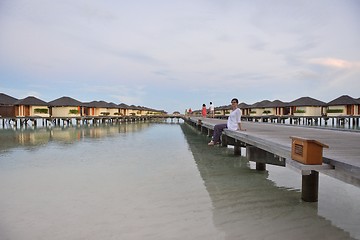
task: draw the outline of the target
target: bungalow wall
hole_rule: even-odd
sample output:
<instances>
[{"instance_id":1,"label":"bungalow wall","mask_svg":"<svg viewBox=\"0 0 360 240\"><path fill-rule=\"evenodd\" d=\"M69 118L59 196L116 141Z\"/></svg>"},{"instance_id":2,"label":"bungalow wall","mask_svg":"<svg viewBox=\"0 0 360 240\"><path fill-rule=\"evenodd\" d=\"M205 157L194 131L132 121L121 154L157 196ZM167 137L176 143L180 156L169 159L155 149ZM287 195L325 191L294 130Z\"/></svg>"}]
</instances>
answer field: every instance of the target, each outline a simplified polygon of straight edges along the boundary
<instances>
[{"instance_id":1,"label":"bungalow wall","mask_svg":"<svg viewBox=\"0 0 360 240\"><path fill-rule=\"evenodd\" d=\"M113 116L114 111L113 110L108 108L94 107L86 107L84 113L84 115L89 116ZM115 111L117 112L118 110L116 109Z\"/></svg>"},{"instance_id":2,"label":"bungalow wall","mask_svg":"<svg viewBox=\"0 0 360 240\"><path fill-rule=\"evenodd\" d=\"M262 116L263 114L264 109L262 108L253 108L252 110L251 108L250 115L251 116Z\"/></svg>"},{"instance_id":3,"label":"bungalow wall","mask_svg":"<svg viewBox=\"0 0 360 240\"><path fill-rule=\"evenodd\" d=\"M242 111L242 115L245 116L249 115L250 111L250 109L248 108L242 108L241 111Z\"/></svg>"},{"instance_id":4,"label":"bungalow wall","mask_svg":"<svg viewBox=\"0 0 360 240\"><path fill-rule=\"evenodd\" d=\"M0 104L0 116L3 117L15 117L15 107L13 106L1 106Z\"/></svg>"},{"instance_id":5,"label":"bungalow wall","mask_svg":"<svg viewBox=\"0 0 360 240\"><path fill-rule=\"evenodd\" d=\"M322 107L310 106L303 106L299 107L294 107L293 110L293 115L296 116L322 116L323 110L322 112Z\"/></svg>"},{"instance_id":6,"label":"bungalow wall","mask_svg":"<svg viewBox=\"0 0 360 240\"><path fill-rule=\"evenodd\" d=\"M264 116L271 115L276 115L276 108L263 108L262 111L262 113L260 113Z\"/></svg>"},{"instance_id":7,"label":"bungalow wall","mask_svg":"<svg viewBox=\"0 0 360 240\"><path fill-rule=\"evenodd\" d=\"M249 112L251 116L261 116L274 115L279 116L283 115L284 110L283 108L269 107L267 108L254 108L249 111L248 109L247 112ZM246 115L245 113L244 115Z\"/></svg>"},{"instance_id":8,"label":"bungalow wall","mask_svg":"<svg viewBox=\"0 0 360 240\"><path fill-rule=\"evenodd\" d=\"M223 111L223 115L228 116L230 115L231 111L231 109L224 109Z\"/></svg>"},{"instance_id":9,"label":"bungalow wall","mask_svg":"<svg viewBox=\"0 0 360 240\"><path fill-rule=\"evenodd\" d=\"M31 116L32 116L49 117L50 115L48 106L30 106L30 112Z\"/></svg>"},{"instance_id":10,"label":"bungalow wall","mask_svg":"<svg viewBox=\"0 0 360 240\"><path fill-rule=\"evenodd\" d=\"M327 109L327 116L333 116L350 115L359 115L359 105L340 105L336 106L329 106Z\"/></svg>"},{"instance_id":11,"label":"bungalow wall","mask_svg":"<svg viewBox=\"0 0 360 240\"><path fill-rule=\"evenodd\" d=\"M289 111L285 111L287 110L283 107L276 107L278 108L274 108L274 115L279 116L281 116L289 114Z\"/></svg>"},{"instance_id":12,"label":"bungalow wall","mask_svg":"<svg viewBox=\"0 0 360 240\"><path fill-rule=\"evenodd\" d=\"M48 117L50 116L49 112L49 108L46 106L36 106L22 105L19 105L15 106L15 113L17 117L24 117L35 116L44 117Z\"/></svg>"},{"instance_id":13,"label":"bungalow wall","mask_svg":"<svg viewBox=\"0 0 360 240\"><path fill-rule=\"evenodd\" d=\"M128 110L129 109L125 109L121 108L119 110L119 115L122 116L128 116L129 115Z\"/></svg>"},{"instance_id":14,"label":"bungalow wall","mask_svg":"<svg viewBox=\"0 0 360 240\"><path fill-rule=\"evenodd\" d=\"M141 111L136 109L128 109L128 116L141 116Z\"/></svg>"},{"instance_id":15,"label":"bungalow wall","mask_svg":"<svg viewBox=\"0 0 360 240\"><path fill-rule=\"evenodd\" d=\"M51 112L52 113L51 116L54 117L77 117L81 116L81 109L80 107L70 106L64 106L62 107L52 107ZM72 112L74 113L71 113Z\"/></svg>"},{"instance_id":16,"label":"bungalow wall","mask_svg":"<svg viewBox=\"0 0 360 240\"><path fill-rule=\"evenodd\" d=\"M109 108L108 110L110 114L108 115L113 116L119 116L119 109L115 108Z\"/></svg>"},{"instance_id":17,"label":"bungalow wall","mask_svg":"<svg viewBox=\"0 0 360 240\"><path fill-rule=\"evenodd\" d=\"M111 115L111 110L110 112L109 108L94 108L94 116L107 116Z\"/></svg>"}]
</instances>

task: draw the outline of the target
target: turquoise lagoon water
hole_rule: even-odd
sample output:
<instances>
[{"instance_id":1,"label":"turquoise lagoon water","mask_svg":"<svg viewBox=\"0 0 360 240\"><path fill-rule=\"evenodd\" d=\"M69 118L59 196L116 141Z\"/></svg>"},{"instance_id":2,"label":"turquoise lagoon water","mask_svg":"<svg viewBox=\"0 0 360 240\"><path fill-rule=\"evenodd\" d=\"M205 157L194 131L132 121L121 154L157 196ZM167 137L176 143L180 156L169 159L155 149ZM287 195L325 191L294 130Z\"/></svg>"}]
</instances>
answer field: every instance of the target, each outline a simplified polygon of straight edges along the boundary
<instances>
[{"instance_id":1,"label":"turquoise lagoon water","mask_svg":"<svg viewBox=\"0 0 360 240\"><path fill-rule=\"evenodd\" d=\"M4 129L0 131L0 240L62 239L241 239L360 239L360 189L327 176L320 174L319 203L305 203L300 200L301 175L288 169L274 166L267 166L267 171L261 172L256 171L253 163L233 154L233 148L207 147L208 138L184 123L131 123L115 125L30 129L24 130Z\"/></svg>"}]
</instances>

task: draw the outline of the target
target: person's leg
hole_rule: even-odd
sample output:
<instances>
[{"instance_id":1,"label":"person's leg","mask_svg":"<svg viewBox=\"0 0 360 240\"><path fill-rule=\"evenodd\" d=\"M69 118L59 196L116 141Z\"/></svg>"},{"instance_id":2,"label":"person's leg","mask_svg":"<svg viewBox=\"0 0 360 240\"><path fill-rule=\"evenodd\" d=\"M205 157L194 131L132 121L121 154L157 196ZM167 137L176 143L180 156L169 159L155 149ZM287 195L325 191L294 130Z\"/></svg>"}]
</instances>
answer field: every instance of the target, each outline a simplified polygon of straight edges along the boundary
<instances>
[{"instance_id":1,"label":"person's leg","mask_svg":"<svg viewBox=\"0 0 360 240\"><path fill-rule=\"evenodd\" d=\"M214 143L218 143L220 142L220 138L222 133L222 130L227 127L227 124L218 124L214 126L214 131L212 140Z\"/></svg>"}]
</instances>

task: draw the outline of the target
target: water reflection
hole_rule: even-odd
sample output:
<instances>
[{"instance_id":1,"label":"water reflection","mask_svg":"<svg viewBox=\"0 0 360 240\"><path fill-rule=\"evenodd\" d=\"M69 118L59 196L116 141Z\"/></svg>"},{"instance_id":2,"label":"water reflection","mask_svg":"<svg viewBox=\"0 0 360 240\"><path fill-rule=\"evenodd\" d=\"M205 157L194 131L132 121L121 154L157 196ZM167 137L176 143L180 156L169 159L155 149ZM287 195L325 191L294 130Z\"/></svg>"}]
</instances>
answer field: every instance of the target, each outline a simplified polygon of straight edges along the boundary
<instances>
[{"instance_id":1,"label":"water reflection","mask_svg":"<svg viewBox=\"0 0 360 240\"><path fill-rule=\"evenodd\" d=\"M333 225L331 221L319 215L318 212L317 203L307 203L300 200L300 190L289 187L277 187L275 181L269 180L268 171L260 172L251 168L249 163L246 159L233 155L233 150L228 148L212 147L207 146L205 137L187 125L183 125L182 129L185 135L196 162L197 166L213 204L213 220L216 226L226 234L226 239L352 239L349 233L338 227Z\"/></svg>"},{"instance_id":2,"label":"water reflection","mask_svg":"<svg viewBox=\"0 0 360 240\"><path fill-rule=\"evenodd\" d=\"M86 138L99 138L115 136L120 133L132 133L141 131L154 125L150 123L135 124L137 123L123 123L123 124L100 126L82 126L78 127L74 126L64 127L42 128L34 129L0 129L0 151L5 151L14 148L22 147L33 148L40 147L47 144L52 141L69 144L70 143L74 143L85 139Z\"/></svg>"}]
</instances>

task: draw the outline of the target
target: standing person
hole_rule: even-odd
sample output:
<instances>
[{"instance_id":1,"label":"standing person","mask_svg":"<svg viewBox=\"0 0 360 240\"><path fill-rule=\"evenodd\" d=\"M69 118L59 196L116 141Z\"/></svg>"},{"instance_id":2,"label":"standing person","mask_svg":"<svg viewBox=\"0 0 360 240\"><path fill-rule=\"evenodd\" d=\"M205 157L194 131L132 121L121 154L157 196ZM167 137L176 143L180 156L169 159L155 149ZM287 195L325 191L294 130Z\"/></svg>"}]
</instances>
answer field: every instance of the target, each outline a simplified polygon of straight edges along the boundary
<instances>
[{"instance_id":1,"label":"standing person","mask_svg":"<svg viewBox=\"0 0 360 240\"><path fill-rule=\"evenodd\" d=\"M207 114L207 109L205 104L203 104L202 107L202 117L206 118Z\"/></svg>"},{"instance_id":2,"label":"standing person","mask_svg":"<svg viewBox=\"0 0 360 240\"><path fill-rule=\"evenodd\" d=\"M231 130L238 131L246 131L246 129L243 129L241 125L241 115L242 115L241 111L238 107L238 99L234 98L231 101L231 105L232 111L229 116L226 124L216 124L214 127L214 133L212 139L208 144L210 146L220 143L220 139L221 135L223 129L227 128Z\"/></svg>"},{"instance_id":3,"label":"standing person","mask_svg":"<svg viewBox=\"0 0 360 240\"><path fill-rule=\"evenodd\" d=\"M211 101L210 104L209 108L210 116L212 118L214 118L214 107Z\"/></svg>"}]
</instances>

